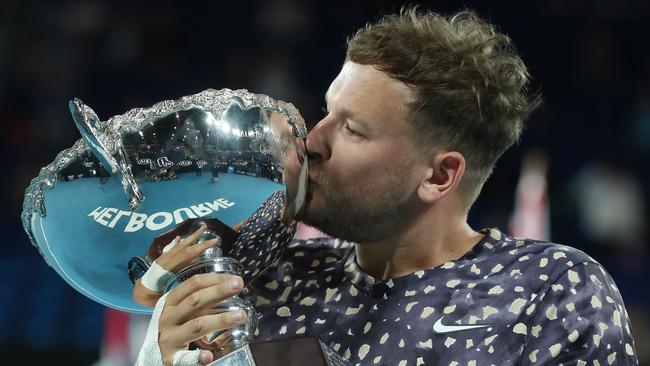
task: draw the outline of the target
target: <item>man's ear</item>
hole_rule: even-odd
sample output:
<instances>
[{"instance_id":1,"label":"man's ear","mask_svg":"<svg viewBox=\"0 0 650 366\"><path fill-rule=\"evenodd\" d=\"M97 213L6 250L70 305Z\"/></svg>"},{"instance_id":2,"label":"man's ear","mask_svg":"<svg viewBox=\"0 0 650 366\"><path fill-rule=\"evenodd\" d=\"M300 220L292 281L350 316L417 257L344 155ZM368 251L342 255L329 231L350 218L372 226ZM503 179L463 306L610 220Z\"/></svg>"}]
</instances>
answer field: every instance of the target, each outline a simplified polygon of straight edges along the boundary
<instances>
[{"instance_id":1,"label":"man's ear","mask_svg":"<svg viewBox=\"0 0 650 366\"><path fill-rule=\"evenodd\" d=\"M418 188L418 197L426 204L433 204L456 189L460 182L464 174L466 163L464 156L460 153L455 151L441 151L431 161L429 169L426 176L421 182Z\"/></svg>"}]
</instances>

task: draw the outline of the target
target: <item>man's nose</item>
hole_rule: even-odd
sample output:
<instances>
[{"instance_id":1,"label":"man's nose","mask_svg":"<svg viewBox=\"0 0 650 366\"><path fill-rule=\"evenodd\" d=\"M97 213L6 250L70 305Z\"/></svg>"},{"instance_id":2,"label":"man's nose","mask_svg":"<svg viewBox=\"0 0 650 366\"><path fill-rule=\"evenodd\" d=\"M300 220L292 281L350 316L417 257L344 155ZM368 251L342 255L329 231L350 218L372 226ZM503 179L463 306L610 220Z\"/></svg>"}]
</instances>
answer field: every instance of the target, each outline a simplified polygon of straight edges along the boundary
<instances>
[{"instance_id":1,"label":"man's nose","mask_svg":"<svg viewBox=\"0 0 650 366\"><path fill-rule=\"evenodd\" d=\"M329 122L326 117L318 123L309 133L307 137L306 146L310 159L327 160L331 157L331 147L330 143L331 127Z\"/></svg>"}]
</instances>

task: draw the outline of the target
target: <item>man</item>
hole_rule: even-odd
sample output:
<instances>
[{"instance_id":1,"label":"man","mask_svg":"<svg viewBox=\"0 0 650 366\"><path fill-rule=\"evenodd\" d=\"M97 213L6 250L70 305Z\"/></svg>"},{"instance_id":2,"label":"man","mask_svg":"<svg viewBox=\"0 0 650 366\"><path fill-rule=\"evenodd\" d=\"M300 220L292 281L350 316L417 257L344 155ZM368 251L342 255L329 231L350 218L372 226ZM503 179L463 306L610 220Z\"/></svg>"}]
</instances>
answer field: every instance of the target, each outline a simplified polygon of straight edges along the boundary
<instances>
[{"instance_id":1,"label":"man","mask_svg":"<svg viewBox=\"0 0 650 366\"><path fill-rule=\"evenodd\" d=\"M618 290L605 270L586 254L567 246L509 237L495 228L475 232L467 223L467 214L499 156L519 138L524 118L538 103L538 97L527 94L528 71L514 52L507 37L469 11L448 17L408 10L364 27L349 41L345 63L326 94L327 114L308 135L309 185L307 201L298 219L338 238L291 242L279 263L253 284L253 300L260 315L257 340L264 340L307 335L316 336L354 364L421 365L468 365L553 364L576 365L637 364L628 318ZM243 285L240 278L212 274L195 276L159 301L152 322L153 340L160 348L142 348L141 361L154 352L168 364L208 363L212 354L185 351L189 342L213 331L229 328L245 321L245 313L209 314L209 305L240 292ZM264 226L266 232L286 229L279 219L283 200L274 197L240 229L240 241L252 238L252 227ZM242 247L234 254L254 258L255 247Z\"/></svg>"}]
</instances>

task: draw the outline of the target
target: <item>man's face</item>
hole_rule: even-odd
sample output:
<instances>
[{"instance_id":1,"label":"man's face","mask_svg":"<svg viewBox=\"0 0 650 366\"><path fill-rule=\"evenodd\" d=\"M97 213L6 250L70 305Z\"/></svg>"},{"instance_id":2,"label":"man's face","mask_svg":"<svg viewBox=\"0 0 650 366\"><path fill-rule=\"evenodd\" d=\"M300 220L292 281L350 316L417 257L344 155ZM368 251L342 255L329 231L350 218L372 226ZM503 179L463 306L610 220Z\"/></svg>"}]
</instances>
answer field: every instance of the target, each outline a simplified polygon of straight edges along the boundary
<instances>
[{"instance_id":1,"label":"man's face","mask_svg":"<svg viewBox=\"0 0 650 366\"><path fill-rule=\"evenodd\" d=\"M309 155L309 185L307 201L298 219L316 227L333 236L347 240L364 243L376 241L390 236L414 211L418 204L416 191L425 170L423 155L418 152L410 134L411 128L407 121L407 102L412 98L411 91L407 86L370 66L347 62L326 93L327 114L308 135L307 148Z\"/></svg>"}]
</instances>

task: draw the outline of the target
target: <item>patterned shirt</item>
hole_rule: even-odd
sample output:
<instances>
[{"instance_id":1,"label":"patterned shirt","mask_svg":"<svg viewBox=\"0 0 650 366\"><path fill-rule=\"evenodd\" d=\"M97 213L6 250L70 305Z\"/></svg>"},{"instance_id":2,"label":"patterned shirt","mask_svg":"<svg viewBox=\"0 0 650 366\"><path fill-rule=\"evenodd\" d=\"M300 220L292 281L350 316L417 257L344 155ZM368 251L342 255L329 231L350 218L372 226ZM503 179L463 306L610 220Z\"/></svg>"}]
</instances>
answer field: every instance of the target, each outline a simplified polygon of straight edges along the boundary
<instances>
[{"instance_id":1,"label":"patterned shirt","mask_svg":"<svg viewBox=\"0 0 650 366\"><path fill-rule=\"evenodd\" d=\"M496 229L483 230L484 237L468 252L460 258L429 269L384 281L369 276L357 264L353 243L330 238L291 242L284 246L275 241L271 252L260 246L259 237L282 239L290 232L277 219L282 197L274 196L242 229L235 255L246 263L248 276L254 272L257 278L248 284L252 291L249 299L260 313L256 341L311 335L317 337L353 364L360 365L577 365L638 365L628 317L616 285L601 265L579 250L558 244L509 237ZM270 269L262 273L261 269L270 263Z\"/></svg>"}]
</instances>

